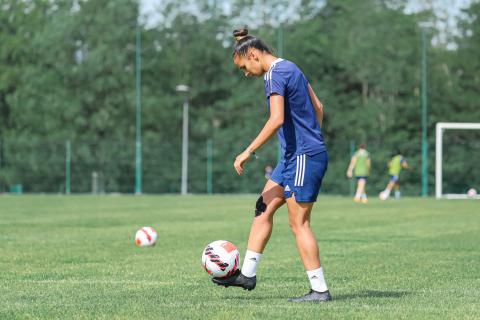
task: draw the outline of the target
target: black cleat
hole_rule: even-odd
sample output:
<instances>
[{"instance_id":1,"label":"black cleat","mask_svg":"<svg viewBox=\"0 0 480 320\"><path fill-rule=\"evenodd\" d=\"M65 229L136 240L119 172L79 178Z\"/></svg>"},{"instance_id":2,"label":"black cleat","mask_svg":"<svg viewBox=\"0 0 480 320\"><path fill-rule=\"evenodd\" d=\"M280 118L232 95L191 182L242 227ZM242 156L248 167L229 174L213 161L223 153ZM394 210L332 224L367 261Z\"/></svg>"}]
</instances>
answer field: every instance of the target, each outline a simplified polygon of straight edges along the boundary
<instances>
[{"instance_id":1,"label":"black cleat","mask_svg":"<svg viewBox=\"0 0 480 320\"><path fill-rule=\"evenodd\" d=\"M223 278L212 278L212 280L215 284L220 285L226 287L232 286L241 287L245 290L249 290L249 291L254 289L256 285L256 276L252 277L247 277L242 274L240 270L237 270L234 274L229 277Z\"/></svg>"},{"instance_id":2,"label":"black cleat","mask_svg":"<svg viewBox=\"0 0 480 320\"><path fill-rule=\"evenodd\" d=\"M332 300L332 296L330 294L328 290L324 292L318 292L311 289L310 292L303 296L289 299L288 301L293 302L324 302Z\"/></svg>"}]
</instances>

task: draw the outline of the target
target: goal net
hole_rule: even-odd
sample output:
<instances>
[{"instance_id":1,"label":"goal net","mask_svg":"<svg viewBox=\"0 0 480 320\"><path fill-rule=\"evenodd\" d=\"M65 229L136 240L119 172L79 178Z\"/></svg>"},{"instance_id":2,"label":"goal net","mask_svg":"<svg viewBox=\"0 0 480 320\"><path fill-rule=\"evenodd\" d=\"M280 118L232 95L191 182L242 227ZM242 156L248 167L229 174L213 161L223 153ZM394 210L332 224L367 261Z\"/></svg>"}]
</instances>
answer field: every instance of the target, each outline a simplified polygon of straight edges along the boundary
<instances>
[{"instance_id":1,"label":"goal net","mask_svg":"<svg viewBox=\"0 0 480 320\"><path fill-rule=\"evenodd\" d=\"M480 158L480 123L436 123L435 184L435 193L437 199L443 198L452 199L466 199L475 198L480 199Z\"/></svg>"}]
</instances>

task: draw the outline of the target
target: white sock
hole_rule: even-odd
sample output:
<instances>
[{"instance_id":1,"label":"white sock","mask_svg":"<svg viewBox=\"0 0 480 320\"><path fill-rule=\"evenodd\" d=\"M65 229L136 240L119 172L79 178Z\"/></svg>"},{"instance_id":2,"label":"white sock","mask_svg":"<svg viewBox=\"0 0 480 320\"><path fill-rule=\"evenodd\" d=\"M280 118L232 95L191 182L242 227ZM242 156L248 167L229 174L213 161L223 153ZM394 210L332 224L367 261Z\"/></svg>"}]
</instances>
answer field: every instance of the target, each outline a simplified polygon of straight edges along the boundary
<instances>
[{"instance_id":1,"label":"white sock","mask_svg":"<svg viewBox=\"0 0 480 320\"><path fill-rule=\"evenodd\" d=\"M361 194L360 193L356 193L355 196L355 198L359 198L357 199L361 198Z\"/></svg>"},{"instance_id":2,"label":"white sock","mask_svg":"<svg viewBox=\"0 0 480 320\"><path fill-rule=\"evenodd\" d=\"M395 191L395 198L398 199L402 196L401 195L400 191Z\"/></svg>"},{"instance_id":3,"label":"white sock","mask_svg":"<svg viewBox=\"0 0 480 320\"><path fill-rule=\"evenodd\" d=\"M311 288L315 291L320 292L324 292L328 290L324 277L322 267L319 268L314 270L308 271L307 270L307 275L309 279L311 284Z\"/></svg>"},{"instance_id":4,"label":"white sock","mask_svg":"<svg viewBox=\"0 0 480 320\"><path fill-rule=\"evenodd\" d=\"M241 273L247 277L252 277L256 275L256 270L259 263L263 254L248 250L247 250L244 258L243 265L241 271Z\"/></svg>"},{"instance_id":5,"label":"white sock","mask_svg":"<svg viewBox=\"0 0 480 320\"><path fill-rule=\"evenodd\" d=\"M363 199L367 199L367 194L365 193L363 193L362 196Z\"/></svg>"}]
</instances>

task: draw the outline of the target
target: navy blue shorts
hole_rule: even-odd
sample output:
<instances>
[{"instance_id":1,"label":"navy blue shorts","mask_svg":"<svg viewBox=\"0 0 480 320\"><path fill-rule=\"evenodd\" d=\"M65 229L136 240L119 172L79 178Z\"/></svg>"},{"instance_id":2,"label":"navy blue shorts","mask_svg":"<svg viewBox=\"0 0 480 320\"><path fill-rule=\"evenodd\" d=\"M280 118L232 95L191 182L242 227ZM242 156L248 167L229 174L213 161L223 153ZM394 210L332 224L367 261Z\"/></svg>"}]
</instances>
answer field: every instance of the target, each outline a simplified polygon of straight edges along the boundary
<instances>
[{"instance_id":1,"label":"navy blue shorts","mask_svg":"<svg viewBox=\"0 0 480 320\"><path fill-rule=\"evenodd\" d=\"M319 193L323 178L328 166L328 155L326 151L313 155L309 155L305 154L299 155L292 159L286 160L283 159L279 162L274 170L270 179L283 187L284 187L284 194L285 198L289 198L294 194L297 202L315 202Z\"/></svg>"},{"instance_id":2,"label":"navy blue shorts","mask_svg":"<svg viewBox=\"0 0 480 320\"><path fill-rule=\"evenodd\" d=\"M395 175L389 175L390 181L394 182L398 182L399 178L399 176Z\"/></svg>"},{"instance_id":3,"label":"navy blue shorts","mask_svg":"<svg viewBox=\"0 0 480 320\"><path fill-rule=\"evenodd\" d=\"M358 180L368 180L368 176L356 176L355 178Z\"/></svg>"}]
</instances>

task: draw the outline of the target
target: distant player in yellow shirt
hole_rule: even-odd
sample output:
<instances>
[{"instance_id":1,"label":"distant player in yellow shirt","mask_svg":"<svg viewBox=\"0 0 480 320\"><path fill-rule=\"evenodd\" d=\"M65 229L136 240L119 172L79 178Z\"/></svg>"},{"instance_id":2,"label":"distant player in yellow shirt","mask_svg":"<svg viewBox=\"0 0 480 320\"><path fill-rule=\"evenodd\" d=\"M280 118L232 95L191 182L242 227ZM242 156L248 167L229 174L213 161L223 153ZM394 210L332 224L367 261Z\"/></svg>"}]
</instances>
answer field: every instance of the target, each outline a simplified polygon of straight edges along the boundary
<instances>
[{"instance_id":1,"label":"distant player in yellow shirt","mask_svg":"<svg viewBox=\"0 0 480 320\"><path fill-rule=\"evenodd\" d=\"M349 166L347 170L347 177L352 178L354 175L357 180L357 186L356 193L354 199L355 202L360 202L367 203L368 201L366 191L366 182L368 178L371 168L371 161L369 152L365 148L365 144L360 144L359 148L352 157Z\"/></svg>"},{"instance_id":2,"label":"distant player in yellow shirt","mask_svg":"<svg viewBox=\"0 0 480 320\"><path fill-rule=\"evenodd\" d=\"M381 200L386 200L390 195L391 191L395 188L395 199L399 199L401 195L400 191L399 176L402 169L408 169L408 164L406 160L401 153L397 151L392 158L388 163L390 181L388 183L385 190L378 195Z\"/></svg>"}]
</instances>

